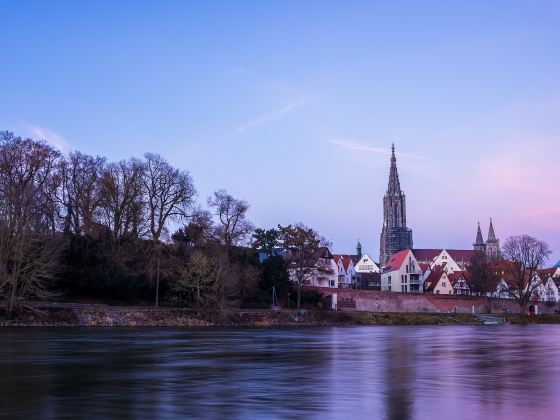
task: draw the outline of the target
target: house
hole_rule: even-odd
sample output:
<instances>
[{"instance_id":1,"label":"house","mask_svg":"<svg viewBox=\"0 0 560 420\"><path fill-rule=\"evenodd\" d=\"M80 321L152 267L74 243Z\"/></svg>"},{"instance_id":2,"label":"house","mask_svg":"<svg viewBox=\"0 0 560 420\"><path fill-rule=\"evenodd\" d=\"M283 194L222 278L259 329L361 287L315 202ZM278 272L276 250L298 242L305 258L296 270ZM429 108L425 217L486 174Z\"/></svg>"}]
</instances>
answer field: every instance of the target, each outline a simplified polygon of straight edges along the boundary
<instances>
[{"instance_id":1,"label":"house","mask_svg":"<svg viewBox=\"0 0 560 420\"><path fill-rule=\"evenodd\" d=\"M514 297L510 294L510 289L516 288L515 287L515 285L507 282L504 278L501 278L496 287L496 288L495 292L490 295L493 297L505 299L510 299Z\"/></svg>"},{"instance_id":2,"label":"house","mask_svg":"<svg viewBox=\"0 0 560 420\"><path fill-rule=\"evenodd\" d=\"M551 276L545 275L541 275L541 284L538 290L539 296L539 300L547 302L559 302L559 295L558 284L560 284L560 278L555 279Z\"/></svg>"},{"instance_id":3,"label":"house","mask_svg":"<svg viewBox=\"0 0 560 420\"><path fill-rule=\"evenodd\" d=\"M306 271L302 284L311 286L337 288L338 286L338 265L335 261L330 251L327 247L320 247L312 256L311 254L305 264L306 267L314 267ZM288 273L292 282L297 282L297 261L293 259L290 251L285 251L284 256L287 266Z\"/></svg>"},{"instance_id":4,"label":"house","mask_svg":"<svg viewBox=\"0 0 560 420\"><path fill-rule=\"evenodd\" d=\"M449 295L454 294L454 290L451 281L447 272L440 267L436 266L430 273L426 279L424 283L424 291L427 293L441 294L445 294Z\"/></svg>"},{"instance_id":5,"label":"house","mask_svg":"<svg viewBox=\"0 0 560 420\"><path fill-rule=\"evenodd\" d=\"M423 293L422 280L422 273L414 255L411 249L404 250L392 255L384 267L381 277L381 290L383 291Z\"/></svg>"},{"instance_id":6,"label":"house","mask_svg":"<svg viewBox=\"0 0 560 420\"><path fill-rule=\"evenodd\" d=\"M427 264L431 267L446 264L448 272L463 271L467 268L470 262L470 258L475 254L474 250L423 249L413 249L413 252L419 263Z\"/></svg>"},{"instance_id":7,"label":"house","mask_svg":"<svg viewBox=\"0 0 560 420\"><path fill-rule=\"evenodd\" d=\"M371 273L357 273L357 279L356 286L358 289L375 290L381 290L381 274L373 272Z\"/></svg>"},{"instance_id":8,"label":"house","mask_svg":"<svg viewBox=\"0 0 560 420\"><path fill-rule=\"evenodd\" d=\"M469 273L465 271L457 271L447 275L450 281L453 288L453 293L456 295L471 295L471 288L468 281Z\"/></svg>"},{"instance_id":9,"label":"house","mask_svg":"<svg viewBox=\"0 0 560 420\"><path fill-rule=\"evenodd\" d=\"M342 261L342 257L339 255L333 255L334 262L336 263L336 271L338 287L349 287L349 284L346 283L346 274Z\"/></svg>"},{"instance_id":10,"label":"house","mask_svg":"<svg viewBox=\"0 0 560 420\"><path fill-rule=\"evenodd\" d=\"M525 273L523 281L524 286L523 289L523 293L519 292L518 284L507 271L502 271L502 277L497 287L496 293L495 297L505 297L505 291L507 288L508 298L517 298L528 290L529 286L533 289L532 298L541 300L542 293L544 293L543 282L537 273L533 273L533 277L529 283L529 272Z\"/></svg>"},{"instance_id":11,"label":"house","mask_svg":"<svg viewBox=\"0 0 560 420\"><path fill-rule=\"evenodd\" d=\"M355 287L356 283L356 272L354 266L354 262L355 256L349 255L333 255L334 259L337 264L338 281L339 287Z\"/></svg>"},{"instance_id":12,"label":"house","mask_svg":"<svg viewBox=\"0 0 560 420\"><path fill-rule=\"evenodd\" d=\"M367 253L364 253L355 265L355 269L356 273L379 273L380 271L379 267Z\"/></svg>"}]
</instances>

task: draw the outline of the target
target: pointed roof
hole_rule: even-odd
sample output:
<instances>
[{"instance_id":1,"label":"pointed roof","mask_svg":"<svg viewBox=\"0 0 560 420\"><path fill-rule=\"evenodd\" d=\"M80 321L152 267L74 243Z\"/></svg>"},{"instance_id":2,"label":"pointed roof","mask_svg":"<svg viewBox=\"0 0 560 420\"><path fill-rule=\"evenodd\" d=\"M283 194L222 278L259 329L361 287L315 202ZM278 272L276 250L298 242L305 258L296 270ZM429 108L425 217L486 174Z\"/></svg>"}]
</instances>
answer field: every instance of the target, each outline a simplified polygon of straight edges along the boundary
<instances>
[{"instance_id":1,"label":"pointed roof","mask_svg":"<svg viewBox=\"0 0 560 420\"><path fill-rule=\"evenodd\" d=\"M396 161L395 150L394 142L392 145L391 162L389 178L387 193L387 195L400 195L402 194L401 190Z\"/></svg>"},{"instance_id":2,"label":"pointed roof","mask_svg":"<svg viewBox=\"0 0 560 420\"><path fill-rule=\"evenodd\" d=\"M424 282L425 284L426 291L433 291L445 273L445 272L441 267L437 267L433 270L432 270Z\"/></svg>"},{"instance_id":3,"label":"pointed roof","mask_svg":"<svg viewBox=\"0 0 560 420\"><path fill-rule=\"evenodd\" d=\"M487 242L496 242L496 238L493 225L492 218L490 218L490 223L489 227L488 236Z\"/></svg>"},{"instance_id":4,"label":"pointed roof","mask_svg":"<svg viewBox=\"0 0 560 420\"><path fill-rule=\"evenodd\" d=\"M478 222L478 226L477 230L476 239L474 245L484 245L484 242L483 237L481 231L480 222Z\"/></svg>"},{"instance_id":5,"label":"pointed roof","mask_svg":"<svg viewBox=\"0 0 560 420\"><path fill-rule=\"evenodd\" d=\"M400 269L407 256L410 251L410 250L406 249L406 250L401 251L391 256L391 257L387 263L383 271L386 272Z\"/></svg>"},{"instance_id":6,"label":"pointed roof","mask_svg":"<svg viewBox=\"0 0 560 420\"><path fill-rule=\"evenodd\" d=\"M351 261L351 258L348 256L343 256L342 261L343 266L346 271L348 271L349 266Z\"/></svg>"}]
</instances>

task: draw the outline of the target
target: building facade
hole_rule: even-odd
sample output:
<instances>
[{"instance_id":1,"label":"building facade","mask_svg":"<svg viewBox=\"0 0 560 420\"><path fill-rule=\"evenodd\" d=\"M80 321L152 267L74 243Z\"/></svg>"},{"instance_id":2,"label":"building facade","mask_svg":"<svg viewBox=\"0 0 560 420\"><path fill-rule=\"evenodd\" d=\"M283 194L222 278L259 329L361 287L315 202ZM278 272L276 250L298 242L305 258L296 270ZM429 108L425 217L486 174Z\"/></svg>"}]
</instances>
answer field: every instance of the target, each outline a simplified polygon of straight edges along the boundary
<instances>
[{"instance_id":1,"label":"building facade","mask_svg":"<svg viewBox=\"0 0 560 420\"><path fill-rule=\"evenodd\" d=\"M422 272L411 250L407 249L399 252L391 256L381 275L381 290L386 291L408 293L406 292L419 293L423 293L423 285Z\"/></svg>"},{"instance_id":2,"label":"building facade","mask_svg":"<svg viewBox=\"0 0 560 420\"><path fill-rule=\"evenodd\" d=\"M384 266L389 260L391 256L401 251L413 248L412 230L407 227L406 222L406 199L405 195L401 189L396 162L394 143L392 149L389 179L387 191L383 199L383 225L380 240L380 266Z\"/></svg>"}]
</instances>

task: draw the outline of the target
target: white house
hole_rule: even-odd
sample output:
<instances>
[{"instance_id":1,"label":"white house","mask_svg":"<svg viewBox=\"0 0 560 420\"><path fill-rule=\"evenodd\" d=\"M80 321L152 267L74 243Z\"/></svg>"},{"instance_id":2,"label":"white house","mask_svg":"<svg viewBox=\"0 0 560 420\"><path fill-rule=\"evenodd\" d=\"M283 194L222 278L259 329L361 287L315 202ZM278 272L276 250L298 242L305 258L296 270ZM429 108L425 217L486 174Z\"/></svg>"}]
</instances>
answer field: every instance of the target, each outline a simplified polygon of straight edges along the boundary
<instances>
[{"instance_id":1,"label":"white house","mask_svg":"<svg viewBox=\"0 0 560 420\"><path fill-rule=\"evenodd\" d=\"M343 262L343 257L340 255L333 255L333 257L337 267L337 271L338 287L350 287L352 281L348 281L348 277L347 277Z\"/></svg>"},{"instance_id":2,"label":"white house","mask_svg":"<svg viewBox=\"0 0 560 420\"><path fill-rule=\"evenodd\" d=\"M357 274L355 268L354 263L351 257L349 256L345 256L342 261L346 274L346 280L353 288L356 283L357 279Z\"/></svg>"},{"instance_id":3,"label":"white house","mask_svg":"<svg viewBox=\"0 0 560 420\"><path fill-rule=\"evenodd\" d=\"M366 252L355 265L355 271L358 273L379 273L380 271L379 267Z\"/></svg>"},{"instance_id":4,"label":"white house","mask_svg":"<svg viewBox=\"0 0 560 420\"><path fill-rule=\"evenodd\" d=\"M510 286L506 281L504 278L501 278L496 287L496 292L492 293L492 297L502 298L503 299L508 299L512 298L511 294L510 293Z\"/></svg>"},{"instance_id":5,"label":"white house","mask_svg":"<svg viewBox=\"0 0 560 420\"><path fill-rule=\"evenodd\" d=\"M446 263L449 271L447 272L464 271L469 264L471 258L474 254L474 250L432 249L413 249L413 253L417 257L417 261L424 264L429 264L430 267L441 266Z\"/></svg>"},{"instance_id":6,"label":"white house","mask_svg":"<svg viewBox=\"0 0 560 420\"><path fill-rule=\"evenodd\" d=\"M457 271L451 274L448 274L448 276L453 288L453 293L456 295L471 295L471 288L468 281L469 277L469 273L465 271Z\"/></svg>"},{"instance_id":7,"label":"white house","mask_svg":"<svg viewBox=\"0 0 560 420\"><path fill-rule=\"evenodd\" d=\"M381 275L381 291L422 293L423 289L422 278L422 273L414 255L411 250L404 250L390 257Z\"/></svg>"},{"instance_id":8,"label":"white house","mask_svg":"<svg viewBox=\"0 0 560 420\"><path fill-rule=\"evenodd\" d=\"M520 295L517 285L505 272L501 280L498 285L497 290L497 297L503 297L505 286L503 285L507 285L508 296L506 297L513 298L518 298ZM542 300L542 294L545 293L544 290L543 282L537 273L534 273L531 282L531 287L533 290L532 297ZM529 286L528 277L528 273L526 273L524 280L525 287L524 288L524 293L528 290Z\"/></svg>"},{"instance_id":9,"label":"white house","mask_svg":"<svg viewBox=\"0 0 560 420\"><path fill-rule=\"evenodd\" d=\"M446 271L438 267L433 269L430 274L425 281L425 292L437 294L454 294L454 291L451 279Z\"/></svg>"},{"instance_id":10,"label":"white house","mask_svg":"<svg viewBox=\"0 0 560 420\"><path fill-rule=\"evenodd\" d=\"M559 292L557 282L550 276L542 276L541 274L541 279L542 283L538 290L539 296L539 300L549 302L559 302ZM560 281L560 278L555 280Z\"/></svg>"},{"instance_id":11,"label":"white house","mask_svg":"<svg viewBox=\"0 0 560 420\"><path fill-rule=\"evenodd\" d=\"M444 249L436 256L431 265L432 269L435 266L445 267L445 271L448 273L452 273L458 271L462 271L459 266L448 252Z\"/></svg>"}]
</instances>

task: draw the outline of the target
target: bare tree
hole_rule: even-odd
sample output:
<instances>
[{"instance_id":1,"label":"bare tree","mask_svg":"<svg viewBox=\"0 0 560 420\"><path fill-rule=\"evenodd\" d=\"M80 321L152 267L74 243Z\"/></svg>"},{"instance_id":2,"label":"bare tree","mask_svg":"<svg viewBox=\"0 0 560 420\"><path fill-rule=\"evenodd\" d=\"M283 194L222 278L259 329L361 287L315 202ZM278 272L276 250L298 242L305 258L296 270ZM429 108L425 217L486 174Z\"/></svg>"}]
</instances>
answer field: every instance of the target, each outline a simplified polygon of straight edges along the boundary
<instances>
[{"instance_id":1,"label":"bare tree","mask_svg":"<svg viewBox=\"0 0 560 420\"><path fill-rule=\"evenodd\" d=\"M152 239L155 243L159 241L168 221L180 221L187 217L189 211L192 207L196 193L190 174L186 171L181 171L171 166L165 159L158 155L149 153L145 155L143 184L147 209L148 228Z\"/></svg>"},{"instance_id":2,"label":"bare tree","mask_svg":"<svg viewBox=\"0 0 560 420\"><path fill-rule=\"evenodd\" d=\"M50 245L48 234L53 233L48 221L49 217L48 211L53 210L53 205L49 202L50 182L60 154L45 143L17 137L10 133L0 133L0 291L8 301L8 315L10 315L21 299L30 295L41 296L46 286L45 281L53 276L56 263L56 252Z\"/></svg>"},{"instance_id":3,"label":"bare tree","mask_svg":"<svg viewBox=\"0 0 560 420\"><path fill-rule=\"evenodd\" d=\"M142 179L146 205L148 230L152 239L153 249L156 259L156 292L155 305L159 305L159 297L160 259L159 244L167 223L171 221L180 221L187 217L189 211L192 207L196 193L190 174L186 171L181 171L173 167L160 155L147 153L145 157L144 166L144 175Z\"/></svg>"},{"instance_id":4,"label":"bare tree","mask_svg":"<svg viewBox=\"0 0 560 420\"><path fill-rule=\"evenodd\" d=\"M468 267L468 271L469 275L468 280L471 289L471 293L476 293L477 295L486 297L489 312L492 309L490 308L492 296L495 291L500 280L500 276L497 274L492 261L489 260L485 253L478 251L470 259L470 263Z\"/></svg>"},{"instance_id":5,"label":"bare tree","mask_svg":"<svg viewBox=\"0 0 560 420\"><path fill-rule=\"evenodd\" d=\"M226 251L229 256L232 246L242 243L249 238L254 228L252 224L246 218L249 205L246 201L237 199L232 196L222 189L215 192L213 197L208 198L208 204L213 210L219 222L214 231L214 235L225 247Z\"/></svg>"},{"instance_id":6,"label":"bare tree","mask_svg":"<svg viewBox=\"0 0 560 420\"><path fill-rule=\"evenodd\" d=\"M94 225L97 221L99 215L101 199L100 188L100 181L105 165L105 159L98 156L95 157L77 152L72 152L64 162L60 165L60 170L62 185L59 195L59 202L63 205L64 212L61 216L64 220L64 230L80 235L91 235L93 231Z\"/></svg>"},{"instance_id":7,"label":"bare tree","mask_svg":"<svg viewBox=\"0 0 560 420\"><path fill-rule=\"evenodd\" d=\"M521 313L525 315L527 306L541 284L540 278L536 275L538 269L542 268L551 253L547 243L537 239L528 235L521 235L517 236L512 236L507 239L503 247L502 254L505 260L509 262L507 266L507 274L509 274L515 285L515 289L510 292L519 305Z\"/></svg>"},{"instance_id":8,"label":"bare tree","mask_svg":"<svg viewBox=\"0 0 560 420\"><path fill-rule=\"evenodd\" d=\"M141 162L134 159L109 164L105 169L101 178L100 205L102 210L104 223L111 229L113 241L117 241L121 237L126 234L138 234L138 220L143 204L142 200L143 188L142 184L143 166Z\"/></svg>"},{"instance_id":9,"label":"bare tree","mask_svg":"<svg viewBox=\"0 0 560 420\"><path fill-rule=\"evenodd\" d=\"M281 241L285 250L285 257L292 280L297 284L297 307L299 308L301 304L301 294L302 286L318 274L331 274L331 268L326 262L323 254L329 250L327 248L328 242L323 238L314 230L300 223L293 226L291 225L285 227L279 226L280 236Z\"/></svg>"}]
</instances>

